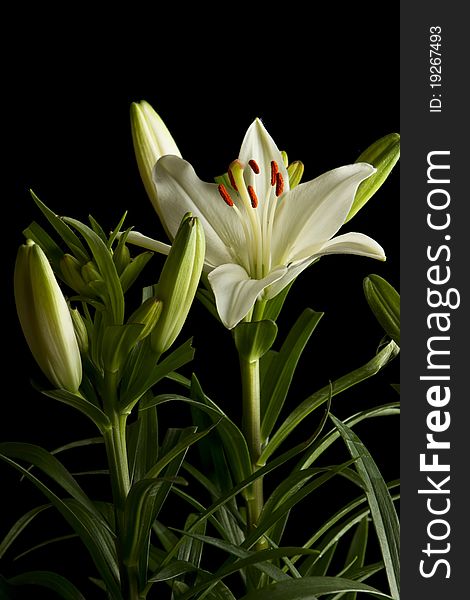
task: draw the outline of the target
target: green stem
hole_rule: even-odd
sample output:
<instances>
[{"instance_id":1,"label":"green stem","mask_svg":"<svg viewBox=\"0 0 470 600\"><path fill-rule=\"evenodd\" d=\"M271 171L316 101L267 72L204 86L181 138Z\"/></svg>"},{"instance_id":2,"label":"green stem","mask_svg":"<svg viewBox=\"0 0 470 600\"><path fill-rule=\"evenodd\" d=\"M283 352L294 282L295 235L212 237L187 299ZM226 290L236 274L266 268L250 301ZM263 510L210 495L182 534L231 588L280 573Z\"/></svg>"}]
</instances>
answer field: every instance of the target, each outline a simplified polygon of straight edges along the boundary
<instances>
[{"instance_id":1,"label":"green stem","mask_svg":"<svg viewBox=\"0 0 470 600\"><path fill-rule=\"evenodd\" d=\"M105 376L105 382L104 405L105 411L111 422L111 427L104 434L104 438L108 461L111 482L116 524L117 552L120 564L122 594L130 600L140 600L139 590L138 575L137 570L129 568L124 564L122 554L122 538L124 534L124 513L126 501L131 486L129 472L126 435L127 414L121 414L118 410L117 385L117 373L107 372Z\"/></svg>"},{"instance_id":2,"label":"green stem","mask_svg":"<svg viewBox=\"0 0 470 600\"><path fill-rule=\"evenodd\" d=\"M250 361L240 357L241 376L242 382L243 406L242 428L249 450L253 473L259 468L258 461L262 451L261 436L260 389L259 366L259 361ZM253 483L248 491L247 510L248 530L251 531L255 528L263 507L263 483L261 477Z\"/></svg>"}]
</instances>

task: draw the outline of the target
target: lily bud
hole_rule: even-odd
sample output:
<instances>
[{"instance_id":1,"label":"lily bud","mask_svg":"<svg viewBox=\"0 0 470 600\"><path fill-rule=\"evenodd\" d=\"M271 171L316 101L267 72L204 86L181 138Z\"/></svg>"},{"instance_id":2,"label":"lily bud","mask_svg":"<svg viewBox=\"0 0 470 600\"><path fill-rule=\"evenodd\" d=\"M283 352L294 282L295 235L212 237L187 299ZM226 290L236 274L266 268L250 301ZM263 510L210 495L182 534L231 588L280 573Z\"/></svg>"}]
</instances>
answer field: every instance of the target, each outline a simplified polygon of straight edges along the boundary
<instances>
[{"instance_id":1,"label":"lily bud","mask_svg":"<svg viewBox=\"0 0 470 600\"><path fill-rule=\"evenodd\" d=\"M157 288L156 295L163 303L161 315L151 335L151 346L158 355L164 352L171 346L183 327L196 292L204 263L205 251L205 241L203 228L199 220L188 213L184 217L178 230L170 252L165 262Z\"/></svg>"},{"instance_id":2,"label":"lily bud","mask_svg":"<svg viewBox=\"0 0 470 600\"><path fill-rule=\"evenodd\" d=\"M74 256L66 253L63 256L60 261L60 270L63 278L68 285L75 291L80 294L87 294L87 285L83 278L81 273L82 265Z\"/></svg>"},{"instance_id":3,"label":"lily bud","mask_svg":"<svg viewBox=\"0 0 470 600\"><path fill-rule=\"evenodd\" d=\"M82 366L79 349L69 309L42 248L29 239L26 244L21 246L18 252L14 275L14 289L17 311L23 332L33 356L43 372L54 386L75 393L80 386L82 375Z\"/></svg>"},{"instance_id":4,"label":"lily bud","mask_svg":"<svg viewBox=\"0 0 470 600\"><path fill-rule=\"evenodd\" d=\"M81 354L87 354L89 348L89 344L88 331L84 321L78 309L74 309L70 308L70 312L78 345L80 350Z\"/></svg>"},{"instance_id":5,"label":"lily bud","mask_svg":"<svg viewBox=\"0 0 470 600\"><path fill-rule=\"evenodd\" d=\"M391 172L398 160L400 155L400 135L396 133L392 133L381 138L368 147L357 159L355 163L367 163L375 167L376 171L372 176L368 178L359 185L354 200L347 217L345 223L347 222L361 209L383 184Z\"/></svg>"},{"instance_id":6,"label":"lily bud","mask_svg":"<svg viewBox=\"0 0 470 600\"><path fill-rule=\"evenodd\" d=\"M181 154L169 131L163 121L150 105L145 100L138 103L132 103L131 108L131 126L134 148L138 165L139 171L148 195L157 210L158 201L156 191L152 176L152 171L157 161L163 156L169 154L175 155L181 158Z\"/></svg>"},{"instance_id":7,"label":"lily bud","mask_svg":"<svg viewBox=\"0 0 470 600\"><path fill-rule=\"evenodd\" d=\"M161 314L162 308L162 302L155 297L151 297L144 301L134 312L129 318L127 322L130 323L142 324L144 326L139 337L139 341L143 339L148 335L149 335L156 325Z\"/></svg>"}]
</instances>

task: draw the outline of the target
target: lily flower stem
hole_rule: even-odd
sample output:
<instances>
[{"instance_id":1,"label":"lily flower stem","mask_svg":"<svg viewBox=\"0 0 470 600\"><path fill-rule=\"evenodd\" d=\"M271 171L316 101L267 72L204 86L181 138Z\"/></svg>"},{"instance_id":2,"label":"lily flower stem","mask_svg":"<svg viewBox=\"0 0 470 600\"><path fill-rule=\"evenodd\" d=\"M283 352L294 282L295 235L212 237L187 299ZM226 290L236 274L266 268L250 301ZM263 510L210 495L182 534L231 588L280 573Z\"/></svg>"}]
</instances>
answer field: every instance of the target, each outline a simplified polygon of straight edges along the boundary
<instances>
[{"instance_id":1,"label":"lily flower stem","mask_svg":"<svg viewBox=\"0 0 470 600\"><path fill-rule=\"evenodd\" d=\"M259 468L258 463L262 448L261 439L260 387L259 366L259 360L251 361L240 357L243 403L242 429L249 449L253 473ZM252 483L248 491L247 508L247 519L248 533L256 528L257 523L263 507L263 482L261 477Z\"/></svg>"},{"instance_id":2,"label":"lily flower stem","mask_svg":"<svg viewBox=\"0 0 470 600\"><path fill-rule=\"evenodd\" d=\"M110 428L103 433L110 474L116 525L116 548L119 559L122 593L131 600L140 600L139 594L138 575L135 569L129 568L124 564L122 553L122 537L124 533L124 512L126 499L131 487L127 451L126 432L127 414L121 414L118 409L117 394L117 373L105 372L104 409L111 422Z\"/></svg>"}]
</instances>

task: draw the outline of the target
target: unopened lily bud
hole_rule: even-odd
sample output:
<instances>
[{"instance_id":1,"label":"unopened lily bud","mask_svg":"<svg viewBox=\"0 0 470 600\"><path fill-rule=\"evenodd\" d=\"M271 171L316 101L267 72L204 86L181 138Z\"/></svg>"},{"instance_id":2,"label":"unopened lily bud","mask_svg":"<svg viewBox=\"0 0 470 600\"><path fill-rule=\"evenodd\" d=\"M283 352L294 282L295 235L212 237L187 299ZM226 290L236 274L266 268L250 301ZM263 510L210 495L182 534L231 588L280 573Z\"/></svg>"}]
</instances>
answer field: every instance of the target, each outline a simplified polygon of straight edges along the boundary
<instances>
[{"instance_id":1,"label":"unopened lily bud","mask_svg":"<svg viewBox=\"0 0 470 600\"><path fill-rule=\"evenodd\" d=\"M346 219L345 223L349 221L368 201L382 185L388 177L399 158L400 154L400 135L396 133L392 133L381 138L368 147L357 159L355 163L367 163L371 165L376 169L375 173L360 184L357 190L352 206Z\"/></svg>"},{"instance_id":2,"label":"unopened lily bud","mask_svg":"<svg viewBox=\"0 0 470 600\"><path fill-rule=\"evenodd\" d=\"M120 275L129 264L131 260L129 249L125 243L119 243L113 255L113 261L116 267L117 273Z\"/></svg>"},{"instance_id":3,"label":"unopened lily bud","mask_svg":"<svg viewBox=\"0 0 470 600\"><path fill-rule=\"evenodd\" d=\"M82 366L79 349L69 309L48 261L42 249L29 239L26 244L20 247L15 265L14 282L14 291L17 310L22 329L30 349L38 365L53 385L71 392L76 392L80 386L82 375Z\"/></svg>"},{"instance_id":4,"label":"unopened lily bud","mask_svg":"<svg viewBox=\"0 0 470 600\"><path fill-rule=\"evenodd\" d=\"M143 302L129 318L127 322L130 323L135 323L145 325L139 337L139 341L143 339L152 332L157 323L162 311L162 302L156 298L152 297Z\"/></svg>"},{"instance_id":5,"label":"unopened lily bud","mask_svg":"<svg viewBox=\"0 0 470 600\"><path fill-rule=\"evenodd\" d=\"M92 260L83 265L81 269L81 274L85 282L89 283L97 281L102 281L102 277L95 264Z\"/></svg>"},{"instance_id":6,"label":"unopened lily bud","mask_svg":"<svg viewBox=\"0 0 470 600\"><path fill-rule=\"evenodd\" d=\"M82 264L73 256L67 253L63 255L60 261L60 270L63 278L68 285L75 291L80 294L86 294L87 290L87 286L81 274Z\"/></svg>"},{"instance_id":7,"label":"unopened lily bud","mask_svg":"<svg viewBox=\"0 0 470 600\"><path fill-rule=\"evenodd\" d=\"M203 267L205 252L205 241L203 228L199 220L188 213L183 219L163 268L157 288L156 295L163 303L161 315L151 335L151 342L153 350L160 354L164 352L171 346L183 327L196 292Z\"/></svg>"},{"instance_id":8,"label":"unopened lily bud","mask_svg":"<svg viewBox=\"0 0 470 600\"><path fill-rule=\"evenodd\" d=\"M80 350L81 354L87 354L89 348L89 344L88 331L84 321L78 309L71 309L70 307L70 312L78 345Z\"/></svg>"},{"instance_id":9,"label":"unopened lily bud","mask_svg":"<svg viewBox=\"0 0 470 600\"><path fill-rule=\"evenodd\" d=\"M290 190L297 186L300 182L302 178L304 171L304 164L300 161L294 161L287 167L287 171L289 176L289 180Z\"/></svg>"},{"instance_id":10,"label":"unopened lily bud","mask_svg":"<svg viewBox=\"0 0 470 600\"><path fill-rule=\"evenodd\" d=\"M132 103L131 108L131 125L133 142L139 171L148 195L157 210L158 199L152 177L152 171L157 161L163 156L169 154L175 155L181 157L179 150L170 133L163 121L150 105L145 100L138 103Z\"/></svg>"}]
</instances>

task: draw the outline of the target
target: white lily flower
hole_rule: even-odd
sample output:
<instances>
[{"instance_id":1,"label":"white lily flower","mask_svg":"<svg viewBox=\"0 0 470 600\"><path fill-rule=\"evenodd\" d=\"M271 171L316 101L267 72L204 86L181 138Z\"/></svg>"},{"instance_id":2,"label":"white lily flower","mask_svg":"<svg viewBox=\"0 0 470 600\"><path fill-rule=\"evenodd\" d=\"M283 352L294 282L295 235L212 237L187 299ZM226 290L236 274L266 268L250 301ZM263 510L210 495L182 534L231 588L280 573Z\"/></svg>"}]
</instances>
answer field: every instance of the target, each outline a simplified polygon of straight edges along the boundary
<instances>
[{"instance_id":1,"label":"white lily flower","mask_svg":"<svg viewBox=\"0 0 470 600\"><path fill-rule=\"evenodd\" d=\"M214 293L219 316L226 327L231 329L249 314L257 300L269 300L280 292L305 269L322 255L338 253L355 254L385 260L384 250L376 241L361 233L348 233L334 237L347 218L359 184L376 171L370 164L357 163L332 170L311 181L290 189L288 175L280 152L260 120L256 119L249 128L243 141L238 159L231 163L229 170L231 188L201 181L190 164L179 157L172 155L164 156L158 161L154 170L154 180L158 194L157 211L166 229L173 238L184 214L190 212L201 220L206 238L205 268ZM136 242L151 247L139 234L134 234Z\"/></svg>"}]
</instances>

